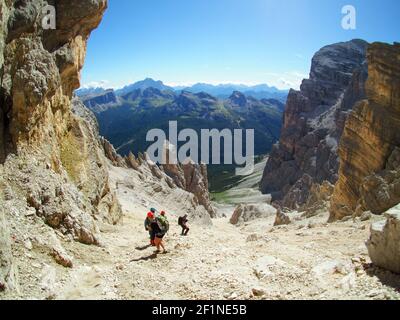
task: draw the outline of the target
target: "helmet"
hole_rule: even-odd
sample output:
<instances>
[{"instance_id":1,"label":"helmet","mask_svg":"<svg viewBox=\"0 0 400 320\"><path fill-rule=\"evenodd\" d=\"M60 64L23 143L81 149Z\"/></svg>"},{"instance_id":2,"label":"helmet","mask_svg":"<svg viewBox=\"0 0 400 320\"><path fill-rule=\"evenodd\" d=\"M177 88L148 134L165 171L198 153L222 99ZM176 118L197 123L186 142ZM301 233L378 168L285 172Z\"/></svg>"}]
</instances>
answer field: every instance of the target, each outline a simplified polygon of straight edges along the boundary
<instances>
[{"instance_id":1,"label":"helmet","mask_svg":"<svg viewBox=\"0 0 400 320\"><path fill-rule=\"evenodd\" d=\"M154 214L156 211L156 209L152 208L149 210Z\"/></svg>"},{"instance_id":2,"label":"helmet","mask_svg":"<svg viewBox=\"0 0 400 320\"><path fill-rule=\"evenodd\" d=\"M147 218L154 218L154 214L151 212L150 212L147 214Z\"/></svg>"},{"instance_id":3,"label":"helmet","mask_svg":"<svg viewBox=\"0 0 400 320\"><path fill-rule=\"evenodd\" d=\"M161 211L161 215L165 215L167 213L165 211Z\"/></svg>"}]
</instances>

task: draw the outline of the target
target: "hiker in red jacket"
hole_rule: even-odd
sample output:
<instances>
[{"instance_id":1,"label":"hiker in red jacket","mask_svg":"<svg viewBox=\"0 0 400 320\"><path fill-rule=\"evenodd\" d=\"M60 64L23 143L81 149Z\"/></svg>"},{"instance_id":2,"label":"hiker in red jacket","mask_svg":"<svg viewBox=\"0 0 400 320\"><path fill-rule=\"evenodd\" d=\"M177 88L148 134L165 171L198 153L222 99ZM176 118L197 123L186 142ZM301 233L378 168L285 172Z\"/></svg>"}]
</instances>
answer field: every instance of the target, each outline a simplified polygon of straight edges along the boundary
<instances>
[{"instance_id":1,"label":"hiker in red jacket","mask_svg":"<svg viewBox=\"0 0 400 320\"><path fill-rule=\"evenodd\" d=\"M147 216L144 223L145 229L149 232L150 240L150 245L152 246L156 246L155 241L155 236L156 236L155 232L152 228L151 225L152 223L155 219L155 211L150 211L147 215Z\"/></svg>"}]
</instances>

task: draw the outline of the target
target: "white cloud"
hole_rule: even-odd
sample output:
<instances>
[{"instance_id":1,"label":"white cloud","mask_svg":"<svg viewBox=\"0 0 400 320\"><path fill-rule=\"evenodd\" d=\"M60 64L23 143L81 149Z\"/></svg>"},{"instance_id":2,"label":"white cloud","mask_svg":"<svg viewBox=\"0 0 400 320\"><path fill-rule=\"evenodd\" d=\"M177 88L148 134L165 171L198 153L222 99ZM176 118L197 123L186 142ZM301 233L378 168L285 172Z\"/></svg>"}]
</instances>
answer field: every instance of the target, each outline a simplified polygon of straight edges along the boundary
<instances>
[{"instance_id":1,"label":"white cloud","mask_svg":"<svg viewBox=\"0 0 400 320\"><path fill-rule=\"evenodd\" d=\"M88 88L103 88L105 89L112 88L109 81L107 80L103 80L99 81L93 81L85 84L80 87L85 89Z\"/></svg>"},{"instance_id":2,"label":"white cloud","mask_svg":"<svg viewBox=\"0 0 400 320\"><path fill-rule=\"evenodd\" d=\"M279 89L294 89L298 90L303 80L304 79L308 78L308 75L304 73L297 71L287 71L289 72L277 73L266 73L267 78L267 82L271 85L275 86Z\"/></svg>"},{"instance_id":3,"label":"white cloud","mask_svg":"<svg viewBox=\"0 0 400 320\"><path fill-rule=\"evenodd\" d=\"M301 53L297 53L296 52L295 57L302 60L304 59L304 55L300 54Z\"/></svg>"},{"instance_id":4,"label":"white cloud","mask_svg":"<svg viewBox=\"0 0 400 320\"><path fill-rule=\"evenodd\" d=\"M180 81L176 82L172 81L170 82L165 82L163 83L167 86L174 87L189 87L195 84L195 82L178 82Z\"/></svg>"},{"instance_id":5,"label":"white cloud","mask_svg":"<svg viewBox=\"0 0 400 320\"><path fill-rule=\"evenodd\" d=\"M239 77L239 79L221 79L217 80L203 79L197 79L195 80L191 79L187 81L163 81L165 85L174 87L178 86L189 87L197 83L205 83L213 85L226 84L243 85L252 86L262 84L268 84L269 86L273 86L281 90L294 89L298 90L299 89L303 79L308 78L308 74L296 70L291 71L280 72L261 72L257 75L251 74L243 77ZM117 84L111 82L107 80L96 81L88 82L81 86L81 88L95 88L99 87L107 89L119 89L125 86L140 80L140 79L132 80L134 79L130 79L122 82L122 81Z\"/></svg>"}]
</instances>

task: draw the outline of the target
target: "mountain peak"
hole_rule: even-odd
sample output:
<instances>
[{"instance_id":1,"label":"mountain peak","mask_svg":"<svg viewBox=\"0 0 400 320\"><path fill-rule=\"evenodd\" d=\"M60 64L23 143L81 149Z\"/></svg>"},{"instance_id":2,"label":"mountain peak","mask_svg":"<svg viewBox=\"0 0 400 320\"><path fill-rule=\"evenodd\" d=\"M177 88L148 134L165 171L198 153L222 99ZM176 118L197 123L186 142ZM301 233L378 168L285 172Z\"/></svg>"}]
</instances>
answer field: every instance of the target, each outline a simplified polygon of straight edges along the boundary
<instances>
[{"instance_id":1,"label":"mountain peak","mask_svg":"<svg viewBox=\"0 0 400 320\"><path fill-rule=\"evenodd\" d=\"M233 103L232 104L242 107L246 106L247 100L246 96L241 92L239 91L234 91L230 97L229 96L229 100Z\"/></svg>"},{"instance_id":2,"label":"mountain peak","mask_svg":"<svg viewBox=\"0 0 400 320\"><path fill-rule=\"evenodd\" d=\"M155 80L151 78L145 78L144 80L137 82L136 83L136 84L143 83L156 84L160 85L164 85L164 83L160 80Z\"/></svg>"},{"instance_id":3,"label":"mountain peak","mask_svg":"<svg viewBox=\"0 0 400 320\"><path fill-rule=\"evenodd\" d=\"M155 80L151 78L146 78L146 79L136 82L132 84L128 85L121 89L116 91L116 94L120 96L128 94L138 89L142 90L143 91L149 88L153 88L162 91L174 91L173 87L165 86L163 82L159 80Z\"/></svg>"},{"instance_id":4,"label":"mountain peak","mask_svg":"<svg viewBox=\"0 0 400 320\"><path fill-rule=\"evenodd\" d=\"M359 39L355 39L350 41L337 43L326 46L322 48L316 53L312 59L312 64L310 74L310 78L314 80L317 79L324 79L330 81L335 81L336 77L333 73L342 73L345 77L353 72L355 68L363 64L366 58L366 53L368 45L368 42Z\"/></svg>"}]
</instances>

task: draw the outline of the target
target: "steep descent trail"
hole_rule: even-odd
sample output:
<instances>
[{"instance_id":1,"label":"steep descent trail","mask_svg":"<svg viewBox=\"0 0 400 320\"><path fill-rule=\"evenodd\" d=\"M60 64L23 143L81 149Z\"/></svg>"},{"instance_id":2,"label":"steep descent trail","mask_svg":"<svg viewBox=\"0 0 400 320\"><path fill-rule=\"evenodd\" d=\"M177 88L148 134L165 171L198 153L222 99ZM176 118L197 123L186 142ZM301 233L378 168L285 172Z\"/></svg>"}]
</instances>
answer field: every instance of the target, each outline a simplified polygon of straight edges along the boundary
<instances>
[{"instance_id":1,"label":"steep descent trail","mask_svg":"<svg viewBox=\"0 0 400 320\"><path fill-rule=\"evenodd\" d=\"M212 226L192 224L189 237L181 237L174 212L170 212L171 231L166 238L166 246L170 253L155 255L154 248L145 247L149 241L143 226L143 220L148 208L139 201L132 204L126 200L140 197L139 193L131 194L120 182L118 196L123 204L125 215L123 223L116 226L102 225L103 248L88 247L72 243L68 247L76 259L75 266L58 286L57 298L74 299L260 299L399 299L400 280L397 276L368 267L368 257L364 242L368 235L369 222L325 224L328 213L306 220L298 220L291 225L277 228L272 227L274 217L251 222L239 227L230 225L227 218L215 219Z\"/></svg>"}]
</instances>

